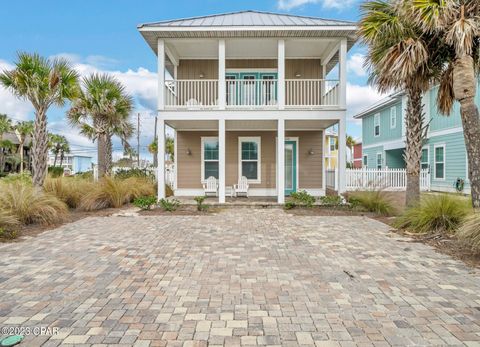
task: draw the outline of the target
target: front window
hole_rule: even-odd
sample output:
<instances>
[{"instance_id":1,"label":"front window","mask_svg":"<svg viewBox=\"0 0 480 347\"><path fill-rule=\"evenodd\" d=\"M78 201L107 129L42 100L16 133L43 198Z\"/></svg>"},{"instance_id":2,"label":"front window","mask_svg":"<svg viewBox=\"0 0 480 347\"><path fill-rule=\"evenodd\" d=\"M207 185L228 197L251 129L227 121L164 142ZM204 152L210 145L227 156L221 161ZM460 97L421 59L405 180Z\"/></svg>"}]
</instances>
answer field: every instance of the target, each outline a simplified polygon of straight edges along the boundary
<instances>
[{"instance_id":1,"label":"front window","mask_svg":"<svg viewBox=\"0 0 480 347\"><path fill-rule=\"evenodd\" d=\"M210 137L203 137L202 140L202 182L212 176L218 179L219 177L219 147L218 138Z\"/></svg>"},{"instance_id":2,"label":"front window","mask_svg":"<svg viewBox=\"0 0 480 347\"><path fill-rule=\"evenodd\" d=\"M239 177L244 176L253 183L260 183L260 137L239 137Z\"/></svg>"},{"instance_id":3,"label":"front window","mask_svg":"<svg viewBox=\"0 0 480 347\"><path fill-rule=\"evenodd\" d=\"M379 153L377 155L377 169L382 169L382 161L383 163L382 155L383 154Z\"/></svg>"},{"instance_id":4,"label":"front window","mask_svg":"<svg viewBox=\"0 0 480 347\"><path fill-rule=\"evenodd\" d=\"M426 148L422 149L421 162L421 168L422 170L430 168L429 167L429 155L428 150L429 149Z\"/></svg>"},{"instance_id":5,"label":"front window","mask_svg":"<svg viewBox=\"0 0 480 347\"><path fill-rule=\"evenodd\" d=\"M369 156L365 155L363 157L363 166L367 167L368 163L368 157Z\"/></svg>"},{"instance_id":6,"label":"front window","mask_svg":"<svg viewBox=\"0 0 480 347\"><path fill-rule=\"evenodd\" d=\"M375 114L374 119L374 136L376 137L380 136L380 114Z\"/></svg>"},{"instance_id":7,"label":"front window","mask_svg":"<svg viewBox=\"0 0 480 347\"><path fill-rule=\"evenodd\" d=\"M438 179L445 179L445 147L441 146L443 147L436 147L435 150L435 178Z\"/></svg>"}]
</instances>

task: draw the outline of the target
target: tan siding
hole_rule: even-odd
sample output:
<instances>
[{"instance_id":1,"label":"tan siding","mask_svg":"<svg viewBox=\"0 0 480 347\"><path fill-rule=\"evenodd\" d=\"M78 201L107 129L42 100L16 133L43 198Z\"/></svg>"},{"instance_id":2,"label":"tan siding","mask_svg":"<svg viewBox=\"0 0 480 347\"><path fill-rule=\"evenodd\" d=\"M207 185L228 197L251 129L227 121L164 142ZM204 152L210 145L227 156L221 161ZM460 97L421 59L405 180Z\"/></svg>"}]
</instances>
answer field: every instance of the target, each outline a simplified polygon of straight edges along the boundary
<instances>
[{"instance_id":1,"label":"tan siding","mask_svg":"<svg viewBox=\"0 0 480 347\"><path fill-rule=\"evenodd\" d=\"M277 60L273 59L227 59L226 62L226 68L249 68L253 69L258 68L256 69L263 68L277 68Z\"/></svg>"},{"instance_id":2,"label":"tan siding","mask_svg":"<svg viewBox=\"0 0 480 347\"><path fill-rule=\"evenodd\" d=\"M184 79L196 80L201 79L200 74L204 75L203 79L218 79L218 60L202 59L193 60L189 59L181 59L177 71L177 79L181 80Z\"/></svg>"},{"instance_id":3,"label":"tan siding","mask_svg":"<svg viewBox=\"0 0 480 347\"><path fill-rule=\"evenodd\" d=\"M322 79L322 68L320 59L287 59L285 66L285 79ZM302 76L296 77L297 72Z\"/></svg>"},{"instance_id":4,"label":"tan siding","mask_svg":"<svg viewBox=\"0 0 480 347\"><path fill-rule=\"evenodd\" d=\"M251 184L251 188L275 188L276 184L276 153L276 132L268 131L227 131L226 138L226 184L230 186L238 182L238 137L248 137L261 136L261 184ZM218 136L217 132L191 131L177 131L177 149L178 167L177 171L178 179L177 185L179 189L194 188L201 188L201 136ZM298 159L299 163L299 175L298 180L300 189L322 187L322 131L287 131L286 137L299 137ZM315 152L312 156L308 154L310 148ZM191 155L187 155L187 149L191 149Z\"/></svg>"},{"instance_id":5,"label":"tan siding","mask_svg":"<svg viewBox=\"0 0 480 347\"><path fill-rule=\"evenodd\" d=\"M217 136L217 132L205 132L183 131L177 131L177 158L178 162L177 173L177 188L202 188L201 179L201 136ZM191 152L191 156L186 153L189 148Z\"/></svg>"},{"instance_id":6,"label":"tan siding","mask_svg":"<svg viewBox=\"0 0 480 347\"><path fill-rule=\"evenodd\" d=\"M298 152L299 173L298 176L298 185L300 189L314 188L318 189L322 188L322 177L323 171L322 158L323 154L322 137L322 131L286 131L286 137L299 137ZM308 154L310 149L312 149L314 153L313 155Z\"/></svg>"}]
</instances>

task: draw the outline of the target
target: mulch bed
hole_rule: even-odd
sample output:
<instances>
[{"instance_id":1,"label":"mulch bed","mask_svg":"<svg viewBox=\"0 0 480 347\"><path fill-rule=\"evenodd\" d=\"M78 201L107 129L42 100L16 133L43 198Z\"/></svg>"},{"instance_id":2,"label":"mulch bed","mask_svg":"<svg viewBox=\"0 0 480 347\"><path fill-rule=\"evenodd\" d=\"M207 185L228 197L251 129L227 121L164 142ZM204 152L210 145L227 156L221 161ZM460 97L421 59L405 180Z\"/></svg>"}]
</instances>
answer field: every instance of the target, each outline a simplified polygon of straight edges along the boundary
<instances>
[{"instance_id":1,"label":"mulch bed","mask_svg":"<svg viewBox=\"0 0 480 347\"><path fill-rule=\"evenodd\" d=\"M211 207L204 211L198 211L195 206L180 206L174 211L166 211L160 208L156 208L149 210L143 210L138 212L139 215L146 216L195 216L200 215L205 216L219 211L219 209Z\"/></svg>"},{"instance_id":2,"label":"mulch bed","mask_svg":"<svg viewBox=\"0 0 480 347\"><path fill-rule=\"evenodd\" d=\"M454 235L450 235L442 233L417 235L403 230L392 229L393 232L399 235L411 238L414 242L418 242L426 244L434 248L437 252L448 255L455 259L462 261L468 266L480 268L480 254L474 254L470 248L463 242L457 239Z\"/></svg>"}]
</instances>

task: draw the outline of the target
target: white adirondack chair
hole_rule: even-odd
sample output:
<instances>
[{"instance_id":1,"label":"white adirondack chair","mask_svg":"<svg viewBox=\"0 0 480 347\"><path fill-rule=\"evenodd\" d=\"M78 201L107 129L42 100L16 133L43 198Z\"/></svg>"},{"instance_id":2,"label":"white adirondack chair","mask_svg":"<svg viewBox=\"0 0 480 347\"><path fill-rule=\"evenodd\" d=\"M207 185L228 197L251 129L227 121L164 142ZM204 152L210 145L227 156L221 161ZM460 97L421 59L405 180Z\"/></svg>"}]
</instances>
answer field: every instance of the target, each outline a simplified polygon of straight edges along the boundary
<instances>
[{"instance_id":1,"label":"white adirondack chair","mask_svg":"<svg viewBox=\"0 0 480 347\"><path fill-rule=\"evenodd\" d=\"M215 194L216 197L218 193L218 184L216 178L212 176L210 176L206 181L206 182L203 186L205 196L207 196L210 194Z\"/></svg>"},{"instance_id":2,"label":"white adirondack chair","mask_svg":"<svg viewBox=\"0 0 480 347\"><path fill-rule=\"evenodd\" d=\"M238 194L244 194L247 198L248 196L248 191L249 187L248 180L245 176L241 176L238 182L239 183L234 185L234 191L236 196L240 195Z\"/></svg>"}]
</instances>

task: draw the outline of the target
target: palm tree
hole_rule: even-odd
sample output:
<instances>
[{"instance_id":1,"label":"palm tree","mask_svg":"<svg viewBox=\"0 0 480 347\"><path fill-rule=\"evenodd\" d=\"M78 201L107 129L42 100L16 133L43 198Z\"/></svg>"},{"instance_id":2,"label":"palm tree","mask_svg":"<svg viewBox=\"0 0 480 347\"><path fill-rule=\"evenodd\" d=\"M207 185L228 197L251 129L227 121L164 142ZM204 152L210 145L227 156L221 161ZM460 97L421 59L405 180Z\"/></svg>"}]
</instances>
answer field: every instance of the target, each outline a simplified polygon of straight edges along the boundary
<instances>
[{"instance_id":1,"label":"palm tree","mask_svg":"<svg viewBox=\"0 0 480 347\"><path fill-rule=\"evenodd\" d=\"M157 138L155 138L153 142L148 145L148 151L152 154L153 158L153 166L156 167L158 166L158 145Z\"/></svg>"},{"instance_id":2,"label":"palm tree","mask_svg":"<svg viewBox=\"0 0 480 347\"><path fill-rule=\"evenodd\" d=\"M18 56L15 69L0 73L0 83L6 88L10 90L19 98L29 100L32 104L35 110L35 117L33 141L33 184L36 186L42 186L47 172L48 152L47 117L47 111L51 105L63 106L66 100L70 100L74 99L78 92L78 74L71 66L69 62L61 58L55 59L47 59L37 54L19 53Z\"/></svg>"},{"instance_id":3,"label":"palm tree","mask_svg":"<svg viewBox=\"0 0 480 347\"><path fill-rule=\"evenodd\" d=\"M367 2L362 5L362 16L359 33L368 50L366 65L370 71L369 81L378 88L379 92L389 92L393 90L404 89L408 99L407 103L405 123L406 129L406 145L405 156L407 176L406 205L412 205L418 203L420 198L420 186L419 182L421 154L427 126L424 121L422 98L422 93L428 90L431 78L437 74L442 63L430 58L445 48L440 44L434 46L430 36L426 34L403 14L402 2L393 0L377 0Z\"/></svg>"},{"instance_id":4,"label":"palm tree","mask_svg":"<svg viewBox=\"0 0 480 347\"><path fill-rule=\"evenodd\" d=\"M11 119L5 114L0 114L0 173L4 171L5 165L5 150L10 147L10 141L4 140L3 139L3 135L6 133L11 131L13 127Z\"/></svg>"},{"instance_id":5,"label":"palm tree","mask_svg":"<svg viewBox=\"0 0 480 347\"><path fill-rule=\"evenodd\" d=\"M71 153L70 152L70 147L67 139L64 136L64 140L62 144L61 143L60 152L60 166L62 166L64 160L65 154Z\"/></svg>"},{"instance_id":6,"label":"palm tree","mask_svg":"<svg viewBox=\"0 0 480 347\"><path fill-rule=\"evenodd\" d=\"M17 123L15 126L15 131L19 140L19 149L18 149L20 157L20 172L23 173L24 169L24 147L27 137L31 137L33 133L34 129L34 122L32 121L24 121Z\"/></svg>"},{"instance_id":7,"label":"palm tree","mask_svg":"<svg viewBox=\"0 0 480 347\"><path fill-rule=\"evenodd\" d=\"M76 99L68 113L68 118L72 124L81 128L81 133L85 135L94 141L97 141L98 151L98 171L100 177L110 174L112 163L112 135L120 137L125 147L127 140L133 133L133 126L129 119L129 115L132 109L133 102L131 97L126 93L123 85L113 77L106 74L100 75L97 73L83 79L80 96Z\"/></svg>"},{"instance_id":8,"label":"palm tree","mask_svg":"<svg viewBox=\"0 0 480 347\"><path fill-rule=\"evenodd\" d=\"M61 151L61 147L65 140L67 139L63 136L57 134L49 133L48 137L49 137L48 147L54 155L54 161L53 166L55 167L57 163L58 157Z\"/></svg>"},{"instance_id":9,"label":"palm tree","mask_svg":"<svg viewBox=\"0 0 480 347\"><path fill-rule=\"evenodd\" d=\"M172 137L168 136L165 139L165 151L168 155L170 160L174 161L174 140ZM149 151L153 156L154 163L154 167L157 167L158 163L157 154L158 156L158 143L156 138L153 142L148 145L148 149Z\"/></svg>"},{"instance_id":10,"label":"palm tree","mask_svg":"<svg viewBox=\"0 0 480 347\"><path fill-rule=\"evenodd\" d=\"M441 42L448 47L438 59L442 60L444 67L440 80L440 86L437 101L440 112L445 115L451 114L454 101L459 101L460 109L468 158L468 164L473 208L480 209L480 122L479 111L474 99L476 94L477 78L480 72L480 2L469 0L405 0L408 17L423 29L426 34L433 36L433 42Z\"/></svg>"}]
</instances>

